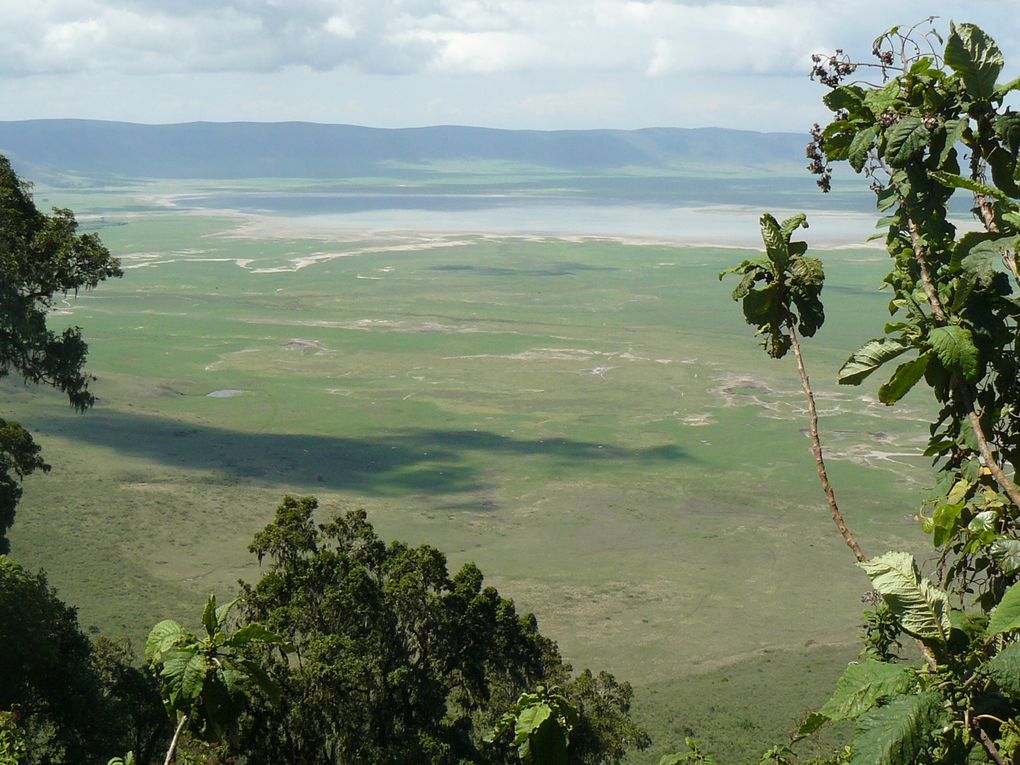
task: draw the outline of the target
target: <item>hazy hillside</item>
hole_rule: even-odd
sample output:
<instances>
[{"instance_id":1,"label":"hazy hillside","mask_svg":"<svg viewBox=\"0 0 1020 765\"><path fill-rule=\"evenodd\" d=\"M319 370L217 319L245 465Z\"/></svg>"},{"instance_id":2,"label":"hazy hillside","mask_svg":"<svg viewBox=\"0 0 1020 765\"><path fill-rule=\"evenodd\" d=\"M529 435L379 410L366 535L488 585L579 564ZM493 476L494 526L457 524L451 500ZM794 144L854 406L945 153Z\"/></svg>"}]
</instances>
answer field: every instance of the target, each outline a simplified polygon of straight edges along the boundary
<instances>
[{"instance_id":1,"label":"hazy hillside","mask_svg":"<svg viewBox=\"0 0 1020 765\"><path fill-rule=\"evenodd\" d=\"M162 178L200 178L287 177L325 178L386 174L451 163L502 162L568 172L602 172L644 168L683 172L711 170L752 174L767 172L798 173L802 168L805 136L792 133L771 134L710 128L702 129L654 128L638 130L523 131L449 126L397 129L303 123L197 123L154 125L78 120L37 120L0 123L0 150L28 174L40 180L65 174Z\"/></svg>"}]
</instances>

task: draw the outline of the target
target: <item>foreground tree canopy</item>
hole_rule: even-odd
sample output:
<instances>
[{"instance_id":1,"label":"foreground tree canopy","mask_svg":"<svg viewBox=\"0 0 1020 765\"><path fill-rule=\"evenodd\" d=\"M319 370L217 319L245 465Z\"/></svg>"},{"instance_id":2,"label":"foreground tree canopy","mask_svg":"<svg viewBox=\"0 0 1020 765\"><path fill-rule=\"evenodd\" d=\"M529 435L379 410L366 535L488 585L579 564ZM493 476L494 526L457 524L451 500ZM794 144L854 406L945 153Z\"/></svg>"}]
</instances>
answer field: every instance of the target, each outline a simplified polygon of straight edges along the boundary
<instances>
[{"instance_id":1,"label":"foreground tree canopy","mask_svg":"<svg viewBox=\"0 0 1020 765\"><path fill-rule=\"evenodd\" d=\"M95 287L102 281L122 274L117 261L94 234L77 234L77 223L70 209L57 209L49 216L36 209L27 184L18 178L7 159L0 155L0 380L13 375L29 383L50 385L66 394L71 405L81 412L91 406L94 399L89 390L90 377L83 371L88 348L76 326L57 333L47 328L46 317L56 297ZM29 433L20 424L0 419L0 554L10 550L6 534L12 523L21 493L20 480L33 471L49 469Z\"/></svg>"},{"instance_id":2,"label":"foreground tree canopy","mask_svg":"<svg viewBox=\"0 0 1020 765\"><path fill-rule=\"evenodd\" d=\"M113 752L133 749L143 764L154 756L170 727L161 706L155 679L135 666L133 653L126 646L101 639L92 642L80 629L75 610L61 602L41 574L30 574L6 555L0 555L0 763L7 765L66 763L70 765L105 762ZM4 760L3 735L6 720L9 734L20 741L24 757Z\"/></svg>"},{"instance_id":3,"label":"foreground tree canopy","mask_svg":"<svg viewBox=\"0 0 1020 765\"><path fill-rule=\"evenodd\" d=\"M314 522L315 499L286 499L277 511L276 520L257 535L250 549L269 566L263 578L241 596L246 615L292 643L295 652L287 659L278 650L266 649L270 675L280 689L279 704L258 703L244 721L236 749L254 761L304 764L363 762L499 763L516 761L516 748L509 739L487 744L484 739L523 692L541 684L558 684L577 709L580 717L571 735L570 761L578 763L617 763L628 748L646 746L648 737L629 720L631 688L605 672L595 677L588 671L573 680L554 643L540 634L534 616L518 614L513 603L483 584L482 573L470 563L450 578L443 553L432 547L381 542L362 511L352 511L321 526Z\"/></svg>"}]
</instances>

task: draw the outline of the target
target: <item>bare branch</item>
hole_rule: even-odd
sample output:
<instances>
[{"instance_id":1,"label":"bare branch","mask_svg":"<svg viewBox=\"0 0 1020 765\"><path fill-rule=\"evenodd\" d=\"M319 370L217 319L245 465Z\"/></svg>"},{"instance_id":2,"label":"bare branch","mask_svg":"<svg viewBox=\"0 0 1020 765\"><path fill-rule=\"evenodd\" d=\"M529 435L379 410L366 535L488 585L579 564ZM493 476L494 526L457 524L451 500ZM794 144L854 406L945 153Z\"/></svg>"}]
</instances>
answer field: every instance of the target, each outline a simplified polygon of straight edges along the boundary
<instances>
[{"instance_id":1,"label":"bare branch","mask_svg":"<svg viewBox=\"0 0 1020 765\"><path fill-rule=\"evenodd\" d=\"M838 506L833 488L828 478L818 431L818 417L813 392L806 372L798 336L792 318L787 318L787 327L790 334L803 390L807 404L810 434L817 472L833 519L844 541L853 553L858 562L864 562L867 558L852 532L848 528Z\"/></svg>"}]
</instances>

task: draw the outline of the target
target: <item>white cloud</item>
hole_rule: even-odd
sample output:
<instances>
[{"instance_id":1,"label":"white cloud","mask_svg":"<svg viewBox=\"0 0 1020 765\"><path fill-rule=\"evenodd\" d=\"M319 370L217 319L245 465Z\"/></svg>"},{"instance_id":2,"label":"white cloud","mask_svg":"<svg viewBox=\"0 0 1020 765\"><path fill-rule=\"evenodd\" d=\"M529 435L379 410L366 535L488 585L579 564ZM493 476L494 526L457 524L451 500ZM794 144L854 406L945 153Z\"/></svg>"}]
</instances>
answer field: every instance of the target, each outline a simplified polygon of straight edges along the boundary
<instances>
[{"instance_id":1,"label":"white cloud","mask_svg":"<svg viewBox=\"0 0 1020 765\"><path fill-rule=\"evenodd\" d=\"M529 118L534 126L719 124L736 127L746 118L753 127L791 125L817 107L818 91L805 81L808 54L840 46L867 55L873 35L895 23L940 14L979 22L997 38L1010 61L1020 61L1020 31L1006 2L971 0L963 14L959 0L855 0L412 0L0 0L0 93L6 117L81 116L82 103L89 105L89 115L136 119L321 119L379 124L420 124L423 120L523 126Z\"/></svg>"}]
</instances>

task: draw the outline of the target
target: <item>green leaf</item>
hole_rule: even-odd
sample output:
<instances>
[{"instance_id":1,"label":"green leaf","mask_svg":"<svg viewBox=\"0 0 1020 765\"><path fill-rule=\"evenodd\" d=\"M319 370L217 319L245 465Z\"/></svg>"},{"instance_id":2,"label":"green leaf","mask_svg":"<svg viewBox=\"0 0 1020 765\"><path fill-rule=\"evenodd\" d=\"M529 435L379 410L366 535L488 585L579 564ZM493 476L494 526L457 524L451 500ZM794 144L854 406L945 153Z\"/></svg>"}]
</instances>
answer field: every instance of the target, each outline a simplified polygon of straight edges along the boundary
<instances>
[{"instance_id":1,"label":"green leaf","mask_svg":"<svg viewBox=\"0 0 1020 765\"><path fill-rule=\"evenodd\" d=\"M850 85L845 85L834 88L824 95L822 100L829 109L834 112L841 109L856 110L863 105L863 91L860 86Z\"/></svg>"},{"instance_id":2,"label":"green leaf","mask_svg":"<svg viewBox=\"0 0 1020 765\"><path fill-rule=\"evenodd\" d=\"M908 666L891 664L871 659L861 663L850 664L838 681L832 697L818 712L830 720L856 719L872 708L884 698L905 692L910 686L914 673Z\"/></svg>"},{"instance_id":3,"label":"green leaf","mask_svg":"<svg viewBox=\"0 0 1020 765\"><path fill-rule=\"evenodd\" d=\"M996 608L992 611L988 627L987 636L991 637L1020 628L1020 584L1015 584L1007 589Z\"/></svg>"},{"instance_id":4,"label":"green leaf","mask_svg":"<svg viewBox=\"0 0 1020 765\"><path fill-rule=\"evenodd\" d=\"M1015 243L1016 236L977 240L976 236L969 241L965 241L969 233L954 250L953 263L969 276L974 284L987 285L993 281L997 272L996 263L1001 259L1003 247L1007 247Z\"/></svg>"},{"instance_id":5,"label":"green leaf","mask_svg":"<svg viewBox=\"0 0 1020 765\"><path fill-rule=\"evenodd\" d=\"M201 693L209 666L206 658L203 653L196 651L192 655L183 670L181 681L181 690L184 696L193 699L198 697Z\"/></svg>"},{"instance_id":6,"label":"green leaf","mask_svg":"<svg viewBox=\"0 0 1020 765\"><path fill-rule=\"evenodd\" d=\"M1006 647L997 655L983 665L981 669L985 671L1002 691L1014 697L1020 696L1020 643L1012 643Z\"/></svg>"},{"instance_id":7,"label":"green leaf","mask_svg":"<svg viewBox=\"0 0 1020 765\"><path fill-rule=\"evenodd\" d=\"M280 644L285 642L283 638L262 625L258 623L253 623L243 626L235 632L225 641L225 645L232 647L240 647L252 642L259 642L269 644Z\"/></svg>"},{"instance_id":8,"label":"green leaf","mask_svg":"<svg viewBox=\"0 0 1020 765\"><path fill-rule=\"evenodd\" d=\"M877 136L877 128L873 126L862 129L857 132L850 144L848 151L848 160L850 164L856 172L861 172L867 161L869 153L874 143Z\"/></svg>"},{"instance_id":9,"label":"green leaf","mask_svg":"<svg viewBox=\"0 0 1020 765\"><path fill-rule=\"evenodd\" d=\"M216 598L214 594L211 594L208 599L203 611L202 618L202 623L211 638L217 630L218 624L216 617Z\"/></svg>"},{"instance_id":10,"label":"green leaf","mask_svg":"<svg viewBox=\"0 0 1020 765\"><path fill-rule=\"evenodd\" d=\"M876 205L879 212L884 212L894 206L898 198L898 191L894 186L890 185L877 193Z\"/></svg>"},{"instance_id":11,"label":"green leaf","mask_svg":"<svg viewBox=\"0 0 1020 765\"><path fill-rule=\"evenodd\" d=\"M893 167L904 167L922 154L930 138L930 133L920 118L913 116L906 116L886 132L886 144L884 155L889 165Z\"/></svg>"},{"instance_id":12,"label":"green leaf","mask_svg":"<svg viewBox=\"0 0 1020 765\"><path fill-rule=\"evenodd\" d=\"M163 692L172 708L186 713L189 706L189 698L183 694L183 686L185 674L189 665L194 658L202 655L197 649L173 650L166 654L162 664L160 675L163 679Z\"/></svg>"},{"instance_id":13,"label":"green leaf","mask_svg":"<svg viewBox=\"0 0 1020 765\"><path fill-rule=\"evenodd\" d=\"M936 546L940 547L955 535L959 529L959 520L966 503L962 502L941 504L934 512L931 519L933 542Z\"/></svg>"},{"instance_id":14,"label":"green leaf","mask_svg":"<svg viewBox=\"0 0 1020 765\"><path fill-rule=\"evenodd\" d=\"M1007 194L995 187L956 174L940 171L933 171L928 174L941 185L951 188L961 188L982 195L993 198L1011 208L1016 210L1017 204Z\"/></svg>"},{"instance_id":15,"label":"green leaf","mask_svg":"<svg viewBox=\"0 0 1020 765\"><path fill-rule=\"evenodd\" d=\"M853 743L853 755L849 765L913 765L919 761L919 756L932 740L939 725L941 698L936 692L917 695L902 695L892 698L887 705L875 708L859 720Z\"/></svg>"},{"instance_id":16,"label":"green leaf","mask_svg":"<svg viewBox=\"0 0 1020 765\"><path fill-rule=\"evenodd\" d=\"M163 620L156 624L150 632L146 640L145 653L146 658L150 663L158 660L169 650L188 640L190 636L179 623L173 620Z\"/></svg>"},{"instance_id":17,"label":"green leaf","mask_svg":"<svg viewBox=\"0 0 1020 765\"><path fill-rule=\"evenodd\" d=\"M783 221L779 228L784 241L789 244L791 236L798 228L802 227L806 229L809 227L805 213L798 213Z\"/></svg>"},{"instance_id":18,"label":"green leaf","mask_svg":"<svg viewBox=\"0 0 1020 765\"><path fill-rule=\"evenodd\" d=\"M1020 541L1011 539L998 539L991 544L990 553L993 559L1006 575L1011 575L1020 570Z\"/></svg>"},{"instance_id":19,"label":"green leaf","mask_svg":"<svg viewBox=\"0 0 1020 765\"><path fill-rule=\"evenodd\" d=\"M202 652L197 650L177 650L169 653L164 661L161 676L164 680L164 691L168 694L172 707L179 711L187 711L191 701L201 693L208 667L206 658Z\"/></svg>"},{"instance_id":20,"label":"green leaf","mask_svg":"<svg viewBox=\"0 0 1020 765\"><path fill-rule=\"evenodd\" d=\"M817 258L811 257L801 257L794 262L791 268L791 274L796 282L804 287L821 288L824 282L824 267L822 261Z\"/></svg>"},{"instance_id":21,"label":"green leaf","mask_svg":"<svg viewBox=\"0 0 1020 765\"><path fill-rule=\"evenodd\" d=\"M568 765L568 738L566 732L560 726L554 717L547 717L530 734L527 744L531 761L535 765ZM527 761L522 753L521 761Z\"/></svg>"},{"instance_id":22,"label":"green leaf","mask_svg":"<svg viewBox=\"0 0 1020 765\"><path fill-rule=\"evenodd\" d=\"M973 538L979 541L981 545L989 546L999 537L1000 514L995 510L986 510L976 514L969 523L967 528Z\"/></svg>"},{"instance_id":23,"label":"green leaf","mask_svg":"<svg viewBox=\"0 0 1020 765\"><path fill-rule=\"evenodd\" d=\"M1020 76L1010 81L996 86L995 91L995 96L1000 98L1004 97L1009 93L1015 90L1020 90Z\"/></svg>"},{"instance_id":24,"label":"green leaf","mask_svg":"<svg viewBox=\"0 0 1020 765\"><path fill-rule=\"evenodd\" d=\"M865 92L864 100L866 105L876 117L896 108L903 103L900 82L894 79L880 89L870 89Z\"/></svg>"},{"instance_id":25,"label":"green leaf","mask_svg":"<svg viewBox=\"0 0 1020 765\"><path fill-rule=\"evenodd\" d=\"M947 370L958 373L969 381L975 380L979 375L979 354L969 330L959 325L948 325L934 328L928 335L928 343Z\"/></svg>"},{"instance_id":26,"label":"green leaf","mask_svg":"<svg viewBox=\"0 0 1020 765\"><path fill-rule=\"evenodd\" d=\"M741 280L733 291L731 296L734 301L742 300L750 291L753 287L755 283L761 276L761 272L756 269L751 269L743 275Z\"/></svg>"},{"instance_id":27,"label":"green leaf","mask_svg":"<svg viewBox=\"0 0 1020 765\"><path fill-rule=\"evenodd\" d=\"M220 606L215 609L215 617L217 625L221 628L225 623L229 613L239 601L239 598L235 598L227 603Z\"/></svg>"},{"instance_id":28,"label":"green leaf","mask_svg":"<svg viewBox=\"0 0 1020 765\"><path fill-rule=\"evenodd\" d=\"M912 554L905 552L890 552L883 555L858 564L868 575L874 588L881 594L890 608L898 617L905 632L922 640L934 640L944 643L951 629L949 601L946 593L933 585L927 578L921 578Z\"/></svg>"},{"instance_id":29,"label":"green leaf","mask_svg":"<svg viewBox=\"0 0 1020 765\"><path fill-rule=\"evenodd\" d=\"M860 383L886 362L900 355L908 350L910 346L899 340L887 337L869 341L850 356L841 368L838 374L838 380L840 384L849 385L856 385Z\"/></svg>"},{"instance_id":30,"label":"green leaf","mask_svg":"<svg viewBox=\"0 0 1020 765\"><path fill-rule=\"evenodd\" d=\"M1004 65L1003 55L993 40L975 25L966 23L956 24L951 23L944 56L945 63L960 75L972 96L979 98L989 98L995 94L996 81Z\"/></svg>"},{"instance_id":31,"label":"green leaf","mask_svg":"<svg viewBox=\"0 0 1020 765\"><path fill-rule=\"evenodd\" d=\"M945 124L945 140L938 158L937 167L943 167L949 161L955 148L957 143L960 142L967 127L968 120L964 119L957 119L953 120L947 120Z\"/></svg>"},{"instance_id":32,"label":"green leaf","mask_svg":"<svg viewBox=\"0 0 1020 765\"><path fill-rule=\"evenodd\" d=\"M809 715L800 726L797 732L798 738L806 737L811 735L823 726L831 718L818 712L814 712Z\"/></svg>"},{"instance_id":33,"label":"green leaf","mask_svg":"<svg viewBox=\"0 0 1020 765\"><path fill-rule=\"evenodd\" d=\"M879 400L886 405L892 405L906 395L923 376L930 357L925 353L912 360L898 366L889 381L880 386L878 393Z\"/></svg>"},{"instance_id":34,"label":"green leaf","mask_svg":"<svg viewBox=\"0 0 1020 765\"><path fill-rule=\"evenodd\" d=\"M765 245L767 255L774 265L777 271L781 272L785 270L790 258L788 243L789 237L784 235L779 225L774 217L767 213L763 213L760 218L761 235Z\"/></svg>"}]
</instances>

